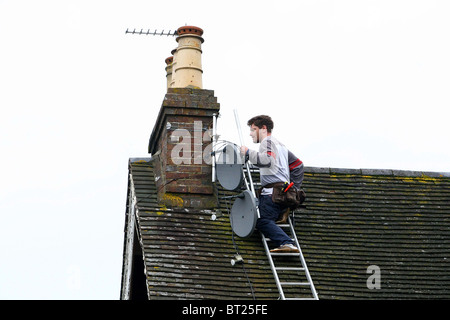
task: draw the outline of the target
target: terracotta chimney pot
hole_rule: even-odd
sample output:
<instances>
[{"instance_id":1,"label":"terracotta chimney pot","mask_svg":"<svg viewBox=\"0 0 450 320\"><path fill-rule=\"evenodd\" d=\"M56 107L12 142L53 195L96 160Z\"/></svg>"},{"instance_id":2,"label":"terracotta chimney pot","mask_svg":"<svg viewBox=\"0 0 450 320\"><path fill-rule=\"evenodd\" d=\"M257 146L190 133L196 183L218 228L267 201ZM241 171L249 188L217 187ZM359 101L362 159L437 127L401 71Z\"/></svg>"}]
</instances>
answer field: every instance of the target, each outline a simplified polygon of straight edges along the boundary
<instances>
[{"instance_id":1,"label":"terracotta chimney pot","mask_svg":"<svg viewBox=\"0 0 450 320\"><path fill-rule=\"evenodd\" d=\"M173 56L166 58L165 61L166 65L167 65L165 69L166 71L167 84L167 88L169 88L172 82L172 76Z\"/></svg>"},{"instance_id":2,"label":"terracotta chimney pot","mask_svg":"<svg viewBox=\"0 0 450 320\"><path fill-rule=\"evenodd\" d=\"M177 31L178 35L187 34L194 34L200 36L202 36L203 32L204 31L200 28L195 26L186 26L182 27L179 27Z\"/></svg>"},{"instance_id":3,"label":"terracotta chimney pot","mask_svg":"<svg viewBox=\"0 0 450 320\"><path fill-rule=\"evenodd\" d=\"M168 85L168 88L173 88L175 85L175 71L177 64L177 48L176 48L172 50L171 53L173 57L172 66L172 70L171 81Z\"/></svg>"}]
</instances>

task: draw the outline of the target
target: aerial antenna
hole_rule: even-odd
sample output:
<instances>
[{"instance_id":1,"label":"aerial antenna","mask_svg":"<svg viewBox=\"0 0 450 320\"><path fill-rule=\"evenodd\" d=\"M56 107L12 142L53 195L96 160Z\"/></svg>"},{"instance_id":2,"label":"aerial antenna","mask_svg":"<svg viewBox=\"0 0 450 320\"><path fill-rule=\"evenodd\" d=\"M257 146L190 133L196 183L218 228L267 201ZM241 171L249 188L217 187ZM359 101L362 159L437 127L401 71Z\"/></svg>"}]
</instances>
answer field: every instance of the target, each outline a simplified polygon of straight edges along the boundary
<instances>
[{"instance_id":1,"label":"aerial antenna","mask_svg":"<svg viewBox=\"0 0 450 320\"><path fill-rule=\"evenodd\" d=\"M168 32L164 32L164 28L160 33L156 28L154 31L151 31L151 29L147 29L147 31L144 31L144 29L140 29L140 31L138 31L135 29L132 30L132 31L127 28L127 29L125 32L125 34L131 34L144 35L163 36L174 36L178 35L178 33L176 29L173 33L172 30L170 30Z\"/></svg>"}]
</instances>

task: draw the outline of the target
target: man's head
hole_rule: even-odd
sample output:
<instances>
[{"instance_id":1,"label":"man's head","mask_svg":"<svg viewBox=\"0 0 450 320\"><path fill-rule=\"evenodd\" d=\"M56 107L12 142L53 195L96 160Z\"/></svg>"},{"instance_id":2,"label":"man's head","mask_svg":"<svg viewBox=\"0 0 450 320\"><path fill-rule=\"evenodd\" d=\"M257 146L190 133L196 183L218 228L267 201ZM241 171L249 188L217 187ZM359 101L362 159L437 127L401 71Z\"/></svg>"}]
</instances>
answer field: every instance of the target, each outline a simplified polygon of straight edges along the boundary
<instances>
[{"instance_id":1,"label":"man's head","mask_svg":"<svg viewBox=\"0 0 450 320\"><path fill-rule=\"evenodd\" d=\"M274 124L270 116L264 115L260 115L254 117L249 120L248 120L247 124L250 128L250 135L252 138L254 143L259 143L268 136L270 136L272 130L274 126Z\"/></svg>"}]
</instances>

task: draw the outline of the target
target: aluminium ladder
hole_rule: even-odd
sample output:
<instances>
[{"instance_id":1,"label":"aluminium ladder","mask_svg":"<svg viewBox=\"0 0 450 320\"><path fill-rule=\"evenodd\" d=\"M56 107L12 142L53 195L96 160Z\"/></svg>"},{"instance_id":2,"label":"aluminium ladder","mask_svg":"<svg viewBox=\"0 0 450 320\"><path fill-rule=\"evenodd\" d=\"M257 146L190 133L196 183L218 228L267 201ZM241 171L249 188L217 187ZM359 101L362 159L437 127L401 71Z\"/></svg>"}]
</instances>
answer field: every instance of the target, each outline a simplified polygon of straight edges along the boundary
<instances>
[{"instance_id":1,"label":"aluminium ladder","mask_svg":"<svg viewBox=\"0 0 450 320\"><path fill-rule=\"evenodd\" d=\"M269 243L271 240L267 238L260 232L265 250L280 296L280 300L319 300L317 293L303 255L301 249L294 227L293 214L294 210L288 217L288 224L276 224L282 228L288 228L291 238L299 250L299 253L274 253L270 252ZM260 182L253 181L252 176L252 171L247 161L246 167L243 167L244 179L248 190L251 189L255 197L254 191L256 186L260 186ZM301 267L292 266L293 262L290 258L287 262L290 266L284 266L282 261L278 261L278 259L283 257L298 257ZM295 296L291 298L292 289L296 287L301 290L294 291ZM245 172L249 176L250 184L245 177ZM299 281L289 281L294 278L302 280ZM289 280L283 280L286 276ZM287 275L283 273L287 271ZM305 294L305 288L307 291Z\"/></svg>"},{"instance_id":2,"label":"aluminium ladder","mask_svg":"<svg viewBox=\"0 0 450 320\"><path fill-rule=\"evenodd\" d=\"M297 238L293 224L292 215L289 215L287 224L277 224L282 228L288 228L292 238L293 239L300 253L274 253L270 252L269 243L270 239L265 237L261 232L262 239L269 262L274 276L281 300L318 300L318 296L304 258ZM278 261L277 258L282 257L290 257L298 257L301 267L283 266L276 266L275 263L278 265L282 265L282 261ZM300 293L296 291L293 293L289 290L296 287L304 291ZM301 278L301 281L292 281L292 278ZM288 280L279 279L287 276ZM288 293L290 295L295 294L294 298L291 296L287 297ZM281 274L286 270L288 274ZM307 291L305 294L305 287Z\"/></svg>"}]
</instances>

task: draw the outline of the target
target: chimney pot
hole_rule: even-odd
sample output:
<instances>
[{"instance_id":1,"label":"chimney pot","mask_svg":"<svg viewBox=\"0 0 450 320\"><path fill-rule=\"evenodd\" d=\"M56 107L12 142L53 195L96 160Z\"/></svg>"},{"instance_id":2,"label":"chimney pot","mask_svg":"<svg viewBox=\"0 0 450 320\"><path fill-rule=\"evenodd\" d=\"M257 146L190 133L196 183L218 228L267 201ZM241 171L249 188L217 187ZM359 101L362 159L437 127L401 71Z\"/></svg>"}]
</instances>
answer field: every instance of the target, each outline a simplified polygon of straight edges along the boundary
<instances>
[{"instance_id":1,"label":"chimney pot","mask_svg":"<svg viewBox=\"0 0 450 320\"><path fill-rule=\"evenodd\" d=\"M191 87L201 89L203 88L202 77L203 69L202 71L201 53L202 55L201 44L205 41L201 36L204 32L201 28L193 26L185 26L177 29L178 36L176 39L178 45L176 49L172 51L173 57L171 82L167 87L174 88L180 88Z\"/></svg>"},{"instance_id":2,"label":"chimney pot","mask_svg":"<svg viewBox=\"0 0 450 320\"><path fill-rule=\"evenodd\" d=\"M169 88L173 80L172 78L173 70L173 56L166 58L165 61L166 65L167 65L165 69L166 69L167 88Z\"/></svg>"},{"instance_id":3,"label":"chimney pot","mask_svg":"<svg viewBox=\"0 0 450 320\"><path fill-rule=\"evenodd\" d=\"M203 32L204 31L200 28L195 26L185 26L178 28L177 32L179 34L177 35L188 34L194 34L200 36L202 36Z\"/></svg>"},{"instance_id":4,"label":"chimney pot","mask_svg":"<svg viewBox=\"0 0 450 320\"><path fill-rule=\"evenodd\" d=\"M165 61L167 65L171 64L173 61L173 56L166 58Z\"/></svg>"}]
</instances>

